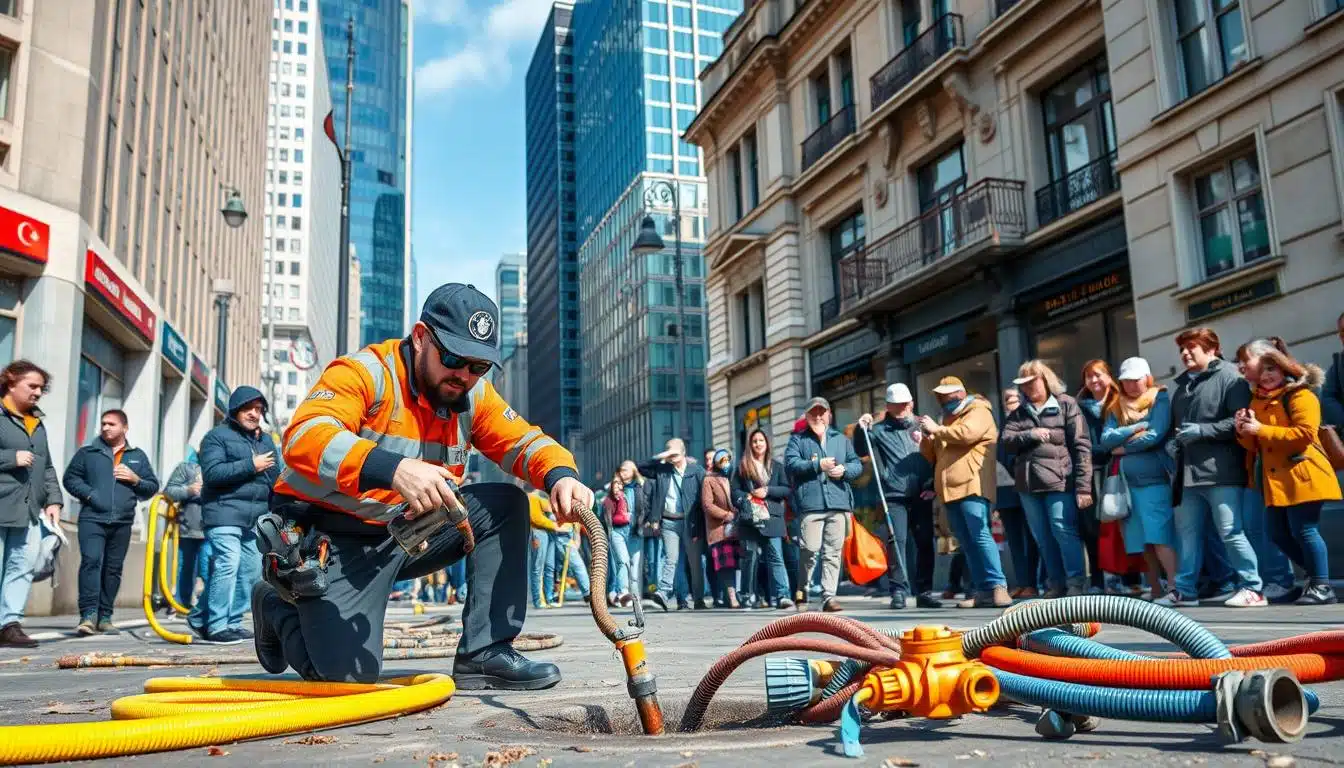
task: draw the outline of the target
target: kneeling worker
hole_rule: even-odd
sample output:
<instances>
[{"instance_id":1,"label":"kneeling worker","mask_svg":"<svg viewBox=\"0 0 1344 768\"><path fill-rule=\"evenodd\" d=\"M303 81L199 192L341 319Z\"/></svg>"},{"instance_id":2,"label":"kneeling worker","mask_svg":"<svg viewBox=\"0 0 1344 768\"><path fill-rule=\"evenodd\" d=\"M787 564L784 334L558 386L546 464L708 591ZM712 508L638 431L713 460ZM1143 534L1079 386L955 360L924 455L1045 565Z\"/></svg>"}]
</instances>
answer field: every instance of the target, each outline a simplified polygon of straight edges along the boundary
<instances>
[{"instance_id":1,"label":"kneeling worker","mask_svg":"<svg viewBox=\"0 0 1344 768\"><path fill-rule=\"evenodd\" d=\"M269 567L252 596L256 649L261 665L274 674L291 667L308 680L370 682L378 678L382 664L384 620L392 582L431 574L466 557L468 589L453 674L459 689L547 689L561 680L556 665L529 661L511 647L523 625L528 601L529 502L524 490L506 483L458 485L472 446L517 477L545 490L560 521L575 520L575 504L593 504L593 493L580 482L571 453L512 411L483 375L499 363L498 308L471 285L446 284L431 293L409 337L374 344L331 363L293 417L283 439L284 471L274 487L271 506L276 518L294 522L311 545L315 534L329 538L329 546L309 546L325 560L325 588L293 589ZM409 554L389 535L386 525L404 499L412 516L436 511L453 495L458 494L466 506L476 546L467 556L464 536L451 524L434 531L419 554Z\"/></svg>"}]
</instances>

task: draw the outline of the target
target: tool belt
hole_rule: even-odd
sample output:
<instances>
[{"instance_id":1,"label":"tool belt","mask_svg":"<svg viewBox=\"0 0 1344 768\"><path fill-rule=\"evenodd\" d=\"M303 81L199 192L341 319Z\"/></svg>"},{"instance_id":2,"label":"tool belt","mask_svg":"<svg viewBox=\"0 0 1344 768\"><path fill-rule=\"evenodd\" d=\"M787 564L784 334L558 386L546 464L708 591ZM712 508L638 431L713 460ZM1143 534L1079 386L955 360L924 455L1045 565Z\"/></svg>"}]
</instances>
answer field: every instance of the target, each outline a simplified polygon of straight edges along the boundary
<instances>
[{"instance_id":1,"label":"tool belt","mask_svg":"<svg viewBox=\"0 0 1344 768\"><path fill-rule=\"evenodd\" d=\"M287 519L275 513L267 513L256 522L257 543L262 557L262 578L274 587L283 599L292 604L299 600L322 597L328 591L327 566L330 553L331 539L311 525L304 526L291 519Z\"/></svg>"}]
</instances>

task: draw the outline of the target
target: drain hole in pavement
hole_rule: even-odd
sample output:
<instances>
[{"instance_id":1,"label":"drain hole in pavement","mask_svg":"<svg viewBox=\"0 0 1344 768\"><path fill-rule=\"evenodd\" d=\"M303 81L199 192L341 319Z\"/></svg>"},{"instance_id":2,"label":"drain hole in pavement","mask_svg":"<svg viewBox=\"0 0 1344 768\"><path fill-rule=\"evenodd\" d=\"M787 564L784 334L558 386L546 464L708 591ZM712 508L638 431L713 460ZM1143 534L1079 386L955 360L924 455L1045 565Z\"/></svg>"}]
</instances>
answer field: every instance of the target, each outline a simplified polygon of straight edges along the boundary
<instances>
[{"instance_id":1,"label":"drain hole in pavement","mask_svg":"<svg viewBox=\"0 0 1344 768\"><path fill-rule=\"evenodd\" d=\"M527 712L514 712L492 715L482 720L479 726L575 735L606 735L637 736L644 735L633 702L627 699L608 704L574 702L547 707L533 707ZM780 716L767 713L763 701L752 699L716 698L708 709L700 732L744 731L779 728L787 724ZM686 705L686 699L660 700L665 720L665 734L678 734L679 724Z\"/></svg>"}]
</instances>

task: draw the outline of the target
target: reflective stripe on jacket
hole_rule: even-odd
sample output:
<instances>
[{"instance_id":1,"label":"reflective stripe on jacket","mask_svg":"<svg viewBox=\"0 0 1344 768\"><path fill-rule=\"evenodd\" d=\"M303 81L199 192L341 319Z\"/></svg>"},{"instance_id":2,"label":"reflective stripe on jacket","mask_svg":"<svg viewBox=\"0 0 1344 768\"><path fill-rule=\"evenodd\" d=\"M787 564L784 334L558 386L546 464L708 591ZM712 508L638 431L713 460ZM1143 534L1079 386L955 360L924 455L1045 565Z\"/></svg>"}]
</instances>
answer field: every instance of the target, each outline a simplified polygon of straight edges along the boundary
<instances>
[{"instance_id":1,"label":"reflective stripe on jacket","mask_svg":"<svg viewBox=\"0 0 1344 768\"><path fill-rule=\"evenodd\" d=\"M371 345L329 364L293 417L285 433L283 451L286 467L275 487L276 494L292 496L352 514L368 522L387 522L391 507L403 500L391 487L392 476L401 458L412 458L446 467L460 479L473 446L507 472L539 488L547 488L547 475L558 469L563 475L578 476L571 453L509 408L490 383L482 378L453 408L436 409L416 390L410 370L411 352L409 339L397 339Z\"/></svg>"}]
</instances>

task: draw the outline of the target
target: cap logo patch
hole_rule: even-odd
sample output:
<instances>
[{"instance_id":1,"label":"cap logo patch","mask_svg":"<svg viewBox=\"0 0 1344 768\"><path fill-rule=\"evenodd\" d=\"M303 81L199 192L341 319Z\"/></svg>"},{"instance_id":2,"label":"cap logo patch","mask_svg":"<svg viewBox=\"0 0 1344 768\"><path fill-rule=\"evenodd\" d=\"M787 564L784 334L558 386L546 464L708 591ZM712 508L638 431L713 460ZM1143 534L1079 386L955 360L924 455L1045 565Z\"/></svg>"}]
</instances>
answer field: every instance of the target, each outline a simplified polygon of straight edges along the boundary
<instances>
[{"instance_id":1,"label":"cap logo patch","mask_svg":"<svg viewBox=\"0 0 1344 768\"><path fill-rule=\"evenodd\" d=\"M486 311L478 311L472 315L467 324L470 334L479 341L486 341L491 337L494 327L494 320L491 314Z\"/></svg>"}]
</instances>

